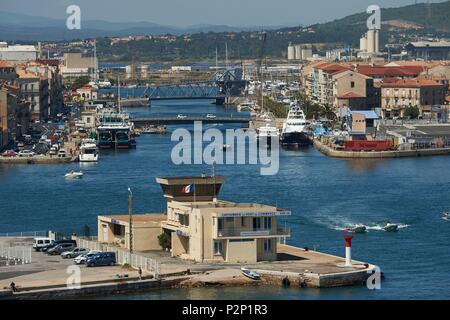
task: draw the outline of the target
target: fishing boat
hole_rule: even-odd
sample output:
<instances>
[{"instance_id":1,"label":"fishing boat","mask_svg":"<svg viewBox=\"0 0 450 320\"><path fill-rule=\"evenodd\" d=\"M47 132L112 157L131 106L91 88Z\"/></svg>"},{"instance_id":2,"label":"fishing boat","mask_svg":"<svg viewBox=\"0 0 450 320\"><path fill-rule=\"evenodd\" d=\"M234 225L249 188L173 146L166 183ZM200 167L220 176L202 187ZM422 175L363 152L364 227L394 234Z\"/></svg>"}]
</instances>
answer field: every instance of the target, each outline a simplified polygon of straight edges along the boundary
<instances>
[{"instance_id":1,"label":"fishing boat","mask_svg":"<svg viewBox=\"0 0 450 320\"><path fill-rule=\"evenodd\" d=\"M242 267L241 270L244 276L245 276L253 280L259 280L261 279L261 275L257 273L246 268Z\"/></svg>"},{"instance_id":2,"label":"fishing boat","mask_svg":"<svg viewBox=\"0 0 450 320\"><path fill-rule=\"evenodd\" d=\"M388 222L383 228L383 230L390 232L394 232L398 230L398 225L396 224L390 223Z\"/></svg>"},{"instance_id":3,"label":"fishing boat","mask_svg":"<svg viewBox=\"0 0 450 320\"><path fill-rule=\"evenodd\" d=\"M83 177L83 173L81 171L77 172L72 170L71 172L65 174L66 179L67 178L71 178L73 179L77 178L81 178Z\"/></svg>"},{"instance_id":4,"label":"fishing boat","mask_svg":"<svg viewBox=\"0 0 450 320\"><path fill-rule=\"evenodd\" d=\"M82 139L82 144L80 148L79 161L82 162L97 162L98 160L98 149L94 139Z\"/></svg>"},{"instance_id":5,"label":"fishing boat","mask_svg":"<svg viewBox=\"0 0 450 320\"><path fill-rule=\"evenodd\" d=\"M131 139L131 133L133 130L132 124L127 113L119 111L113 108L106 108L97 114L97 123L98 121L97 129L98 145L100 149L128 148L132 148Z\"/></svg>"}]
</instances>

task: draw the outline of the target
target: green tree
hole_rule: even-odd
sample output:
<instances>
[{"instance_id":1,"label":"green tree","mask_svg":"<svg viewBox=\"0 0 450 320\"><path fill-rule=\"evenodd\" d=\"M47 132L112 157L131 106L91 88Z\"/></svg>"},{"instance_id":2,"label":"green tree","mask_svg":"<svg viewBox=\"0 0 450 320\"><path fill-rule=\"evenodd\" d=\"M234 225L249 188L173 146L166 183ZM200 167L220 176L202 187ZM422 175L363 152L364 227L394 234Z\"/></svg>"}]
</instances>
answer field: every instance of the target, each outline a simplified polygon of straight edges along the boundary
<instances>
[{"instance_id":1,"label":"green tree","mask_svg":"<svg viewBox=\"0 0 450 320\"><path fill-rule=\"evenodd\" d=\"M158 236L158 240L160 245L164 250L167 248L171 249L171 237L168 233L164 232Z\"/></svg>"},{"instance_id":2,"label":"green tree","mask_svg":"<svg viewBox=\"0 0 450 320\"><path fill-rule=\"evenodd\" d=\"M80 76L73 82L71 88L74 89L78 89L82 87L90 82L90 78L87 76Z\"/></svg>"},{"instance_id":3,"label":"green tree","mask_svg":"<svg viewBox=\"0 0 450 320\"><path fill-rule=\"evenodd\" d=\"M404 116L411 119L417 119L419 117L420 113L420 111L418 107L416 106L410 106L406 108L404 112Z\"/></svg>"}]
</instances>

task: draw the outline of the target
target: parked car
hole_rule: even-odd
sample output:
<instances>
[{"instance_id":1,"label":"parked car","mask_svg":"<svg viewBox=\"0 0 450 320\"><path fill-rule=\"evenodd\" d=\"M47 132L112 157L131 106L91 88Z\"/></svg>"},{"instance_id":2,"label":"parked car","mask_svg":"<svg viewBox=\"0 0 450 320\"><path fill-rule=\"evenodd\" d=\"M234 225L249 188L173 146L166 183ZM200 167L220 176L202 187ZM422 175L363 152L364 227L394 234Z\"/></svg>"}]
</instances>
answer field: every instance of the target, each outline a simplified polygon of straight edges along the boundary
<instances>
[{"instance_id":1,"label":"parked car","mask_svg":"<svg viewBox=\"0 0 450 320\"><path fill-rule=\"evenodd\" d=\"M13 150L7 150L3 152L2 155L4 157L13 157L17 156L17 153Z\"/></svg>"},{"instance_id":2,"label":"parked car","mask_svg":"<svg viewBox=\"0 0 450 320\"><path fill-rule=\"evenodd\" d=\"M96 266L112 266L116 264L116 256L115 252L101 252L91 257L86 260L86 265L87 267Z\"/></svg>"},{"instance_id":3,"label":"parked car","mask_svg":"<svg viewBox=\"0 0 450 320\"><path fill-rule=\"evenodd\" d=\"M50 255L58 255L64 252L69 251L70 251L75 248L75 245L72 243L61 243L47 250L46 253Z\"/></svg>"},{"instance_id":4,"label":"parked car","mask_svg":"<svg viewBox=\"0 0 450 320\"><path fill-rule=\"evenodd\" d=\"M18 154L19 157L31 157L35 155L35 154L36 153L31 150L21 150Z\"/></svg>"},{"instance_id":5,"label":"parked car","mask_svg":"<svg viewBox=\"0 0 450 320\"><path fill-rule=\"evenodd\" d=\"M42 248L51 244L55 241L47 237L35 237L33 241L33 247L36 251L40 251L41 249Z\"/></svg>"},{"instance_id":6,"label":"parked car","mask_svg":"<svg viewBox=\"0 0 450 320\"><path fill-rule=\"evenodd\" d=\"M212 114L208 114L207 113L206 118L212 119L216 118L216 115Z\"/></svg>"},{"instance_id":7,"label":"parked car","mask_svg":"<svg viewBox=\"0 0 450 320\"><path fill-rule=\"evenodd\" d=\"M187 116L182 114L178 114L177 117L177 119L186 119L187 117Z\"/></svg>"},{"instance_id":8,"label":"parked car","mask_svg":"<svg viewBox=\"0 0 450 320\"><path fill-rule=\"evenodd\" d=\"M53 146L50 148L49 155L57 155L58 151L59 150L55 147Z\"/></svg>"},{"instance_id":9,"label":"parked car","mask_svg":"<svg viewBox=\"0 0 450 320\"><path fill-rule=\"evenodd\" d=\"M40 251L43 252L48 252L46 251L60 244L65 243L72 243L75 248L77 245L76 241L75 240L71 240L67 239L65 240L57 240L50 244L46 246L42 247Z\"/></svg>"},{"instance_id":10,"label":"parked car","mask_svg":"<svg viewBox=\"0 0 450 320\"><path fill-rule=\"evenodd\" d=\"M82 254L74 258L73 260L75 264L85 264L85 263L87 259L92 257L101 252L101 251L96 250L92 250L87 253L83 254Z\"/></svg>"},{"instance_id":11,"label":"parked car","mask_svg":"<svg viewBox=\"0 0 450 320\"><path fill-rule=\"evenodd\" d=\"M88 249L82 248L74 248L74 249L70 251L66 251L62 253L61 252L61 257L64 258L74 258L82 254L86 254L90 251Z\"/></svg>"},{"instance_id":12,"label":"parked car","mask_svg":"<svg viewBox=\"0 0 450 320\"><path fill-rule=\"evenodd\" d=\"M66 154L65 150L62 149L58 151L58 157L61 158L65 158L67 154Z\"/></svg>"}]
</instances>

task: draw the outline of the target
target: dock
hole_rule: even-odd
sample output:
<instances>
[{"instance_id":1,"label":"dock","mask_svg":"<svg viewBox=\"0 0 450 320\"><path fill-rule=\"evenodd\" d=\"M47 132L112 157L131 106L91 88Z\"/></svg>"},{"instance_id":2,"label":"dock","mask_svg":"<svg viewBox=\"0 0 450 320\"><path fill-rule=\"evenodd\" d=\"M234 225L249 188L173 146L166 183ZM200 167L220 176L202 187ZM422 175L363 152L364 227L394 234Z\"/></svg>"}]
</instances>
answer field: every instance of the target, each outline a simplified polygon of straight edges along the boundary
<instances>
[{"instance_id":1,"label":"dock","mask_svg":"<svg viewBox=\"0 0 450 320\"><path fill-rule=\"evenodd\" d=\"M196 263L184 260L171 258L169 253L162 251L153 251L138 253L158 260L162 266L159 276L155 279L154 275L144 270L140 281L136 269L119 265L107 267L97 267L89 268L80 265L81 287L72 289L67 287L67 280L70 274L68 267L74 265L72 259L63 259L59 256L51 256L32 250L31 257L31 263L5 266L0 266L0 299L59 299L74 296L80 297L88 295L96 295L117 293L142 292L163 288L197 287L222 285L227 286L268 285L282 286L288 278L290 285L300 288L319 288L358 285L362 285L374 271L377 266L353 260L351 267L344 267L345 258L283 244L277 244L279 260L268 262L263 261L244 266L261 274L261 280L252 280L244 276L240 269L244 265L232 263ZM16 245L31 246L32 238L4 237L0 239L0 246ZM8 286L13 280L19 291L12 293Z\"/></svg>"},{"instance_id":2,"label":"dock","mask_svg":"<svg viewBox=\"0 0 450 320\"><path fill-rule=\"evenodd\" d=\"M319 139L314 139L313 143L316 149L328 156L338 158L354 158L358 159L379 158L390 158L413 157L429 156L440 155L450 155L450 148L432 148L424 149L402 150L373 151L348 151L335 149L328 145L324 143Z\"/></svg>"}]
</instances>

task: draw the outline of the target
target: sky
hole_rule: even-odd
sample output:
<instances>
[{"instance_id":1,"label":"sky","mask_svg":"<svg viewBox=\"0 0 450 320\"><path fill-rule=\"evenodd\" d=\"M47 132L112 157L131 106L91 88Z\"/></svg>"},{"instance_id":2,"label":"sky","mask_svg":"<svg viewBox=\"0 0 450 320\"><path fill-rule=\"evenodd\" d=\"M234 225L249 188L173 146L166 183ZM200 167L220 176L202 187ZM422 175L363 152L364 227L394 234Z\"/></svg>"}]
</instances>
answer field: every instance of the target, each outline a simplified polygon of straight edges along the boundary
<instances>
[{"instance_id":1,"label":"sky","mask_svg":"<svg viewBox=\"0 0 450 320\"><path fill-rule=\"evenodd\" d=\"M376 4L382 7L397 7L405 5L414 4L415 0L276 0L16 0L8 1L0 0L0 11L3 11L62 19L67 19L66 8L73 3L81 7L82 20L104 20L114 22L131 22L146 21L164 25L182 27L200 24L207 24L237 26L282 26L305 25L320 22L324 22L366 10L369 5ZM425 2L421 0L417 2Z\"/></svg>"}]
</instances>

